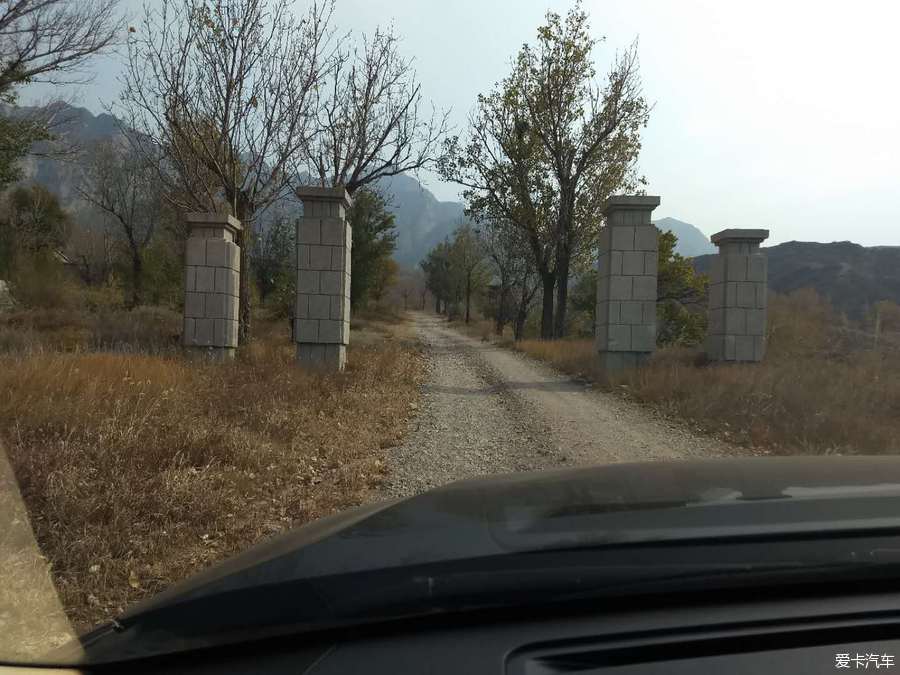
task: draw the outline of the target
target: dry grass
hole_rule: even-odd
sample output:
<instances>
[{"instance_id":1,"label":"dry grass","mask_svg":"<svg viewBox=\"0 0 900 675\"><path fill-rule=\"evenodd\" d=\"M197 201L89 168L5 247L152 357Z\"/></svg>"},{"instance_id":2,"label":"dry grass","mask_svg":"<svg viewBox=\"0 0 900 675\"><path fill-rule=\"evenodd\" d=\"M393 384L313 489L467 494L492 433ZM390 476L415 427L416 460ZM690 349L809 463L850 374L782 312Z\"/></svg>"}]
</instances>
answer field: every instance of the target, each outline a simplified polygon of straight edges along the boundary
<instances>
[{"instance_id":1,"label":"dry grass","mask_svg":"<svg viewBox=\"0 0 900 675\"><path fill-rule=\"evenodd\" d=\"M92 312L71 308L34 308L0 315L0 354L69 351L115 351L153 353L177 353L181 319L181 315L169 309L157 307L141 307L130 311L112 308L100 308Z\"/></svg>"},{"instance_id":2,"label":"dry grass","mask_svg":"<svg viewBox=\"0 0 900 675\"><path fill-rule=\"evenodd\" d=\"M533 357L551 364L560 370L579 378L599 379L599 374L596 369L596 357L594 347L594 341L589 339L569 339L553 341L545 341L534 339L527 339L514 344L515 348Z\"/></svg>"},{"instance_id":3,"label":"dry grass","mask_svg":"<svg viewBox=\"0 0 900 675\"><path fill-rule=\"evenodd\" d=\"M882 348L876 351L861 333L844 327L844 322L820 299L808 291L785 297L773 297L769 314L769 350L762 364L708 364L701 350L674 348L659 350L648 365L605 385L673 416L686 419L708 432L721 434L733 441L785 453L900 453L900 350L889 348L890 340L882 340ZM515 347L566 372L599 382L592 340L541 341L528 339Z\"/></svg>"},{"instance_id":4,"label":"dry grass","mask_svg":"<svg viewBox=\"0 0 900 675\"><path fill-rule=\"evenodd\" d=\"M488 341L504 343L512 338L512 331L510 327L506 327L502 336L497 336L495 330L495 324L493 320L489 319L472 317L468 324L463 320L458 320L448 321L448 325L461 332L471 337L484 341Z\"/></svg>"},{"instance_id":5,"label":"dry grass","mask_svg":"<svg viewBox=\"0 0 900 675\"><path fill-rule=\"evenodd\" d=\"M52 574L67 613L79 629L116 614L124 606L272 534L361 502L383 473L380 449L395 444L405 429L411 402L417 397L423 362L415 349L398 339L381 339L351 348L347 373L329 376L307 372L295 366L286 325L258 325L259 339L229 366L185 361L176 355L97 352L60 353L47 348L0 356L0 431L42 550L52 564Z\"/></svg>"}]
</instances>

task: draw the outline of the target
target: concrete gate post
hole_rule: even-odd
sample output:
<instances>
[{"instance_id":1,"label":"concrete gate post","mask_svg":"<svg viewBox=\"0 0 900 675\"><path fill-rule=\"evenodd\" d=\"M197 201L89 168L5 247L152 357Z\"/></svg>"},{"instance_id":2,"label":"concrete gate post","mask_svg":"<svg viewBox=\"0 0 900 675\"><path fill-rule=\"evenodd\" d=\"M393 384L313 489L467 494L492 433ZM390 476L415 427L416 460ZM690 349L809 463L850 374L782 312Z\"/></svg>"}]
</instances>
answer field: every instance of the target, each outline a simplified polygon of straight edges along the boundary
<instances>
[{"instance_id":1,"label":"concrete gate post","mask_svg":"<svg viewBox=\"0 0 900 675\"><path fill-rule=\"evenodd\" d=\"M710 272L708 330L706 346L708 358L715 361L759 362L765 353L767 301L767 259L759 244L769 236L769 231L761 229L727 229L712 235L711 240L720 250L713 260Z\"/></svg>"},{"instance_id":2,"label":"concrete gate post","mask_svg":"<svg viewBox=\"0 0 900 675\"><path fill-rule=\"evenodd\" d=\"M185 296L183 334L183 345L188 352L220 360L232 359L237 348L240 264L240 250L234 239L242 229L240 222L230 215L211 213L189 213L185 217L190 230L186 245Z\"/></svg>"},{"instance_id":3,"label":"concrete gate post","mask_svg":"<svg viewBox=\"0 0 900 675\"><path fill-rule=\"evenodd\" d=\"M607 226L601 230L599 241L596 326L596 343L601 371L608 374L640 365L655 349L658 251L657 229L651 222L651 213L660 202L659 196L612 196L602 206Z\"/></svg>"},{"instance_id":4,"label":"concrete gate post","mask_svg":"<svg viewBox=\"0 0 900 675\"><path fill-rule=\"evenodd\" d=\"M347 221L347 211L352 203L349 194L344 188L302 187L296 191L303 204L303 217L298 221L296 235L297 282L296 292L294 337L297 344L296 357L299 362L329 370L340 371L345 367L350 324L351 227Z\"/></svg>"}]
</instances>

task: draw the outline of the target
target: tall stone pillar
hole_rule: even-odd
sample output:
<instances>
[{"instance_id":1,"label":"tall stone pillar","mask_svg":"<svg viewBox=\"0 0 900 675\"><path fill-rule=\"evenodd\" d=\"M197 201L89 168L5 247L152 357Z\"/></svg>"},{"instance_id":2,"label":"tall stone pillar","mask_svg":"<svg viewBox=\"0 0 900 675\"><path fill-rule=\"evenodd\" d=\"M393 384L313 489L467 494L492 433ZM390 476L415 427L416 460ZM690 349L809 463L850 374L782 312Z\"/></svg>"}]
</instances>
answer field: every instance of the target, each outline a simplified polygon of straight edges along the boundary
<instances>
[{"instance_id":1,"label":"tall stone pillar","mask_svg":"<svg viewBox=\"0 0 900 675\"><path fill-rule=\"evenodd\" d=\"M240 250L234 239L242 228L240 221L229 215L210 213L190 213L185 217L190 230L186 246L185 297L183 334L183 345L190 352L221 360L233 358L237 346L240 266Z\"/></svg>"},{"instance_id":2,"label":"tall stone pillar","mask_svg":"<svg viewBox=\"0 0 900 675\"><path fill-rule=\"evenodd\" d=\"M769 231L760 229L727 229L712 235L711 240L719 248L719 254L713 260L710 272L707 353L709 360L755 362L762 360L765 350L767 294L767 260L764 252L760 250L760 244L769 236Z\"/></svg>"},{"instance_id":3,"label":"tall stone pillar","mask_svg":"<svg viewBox=\"0 0 900 675\"><path fill-rule=\"evenodd\" d=\"M654 351L656 343L656 313L658 252L657 229L651 222L651 213L660 202L659 196L613 196L602 206L607 226L600 231L599 244L596 325L596 345L602 372L609 374L639 365Z\"/></svg>"},{"instance_id":4,"label":"tall stone pillar","mask_svg":"<svg viewBox=\"0 0 900 675\"><path fill-rule=\"evenodd\" d=\"M350 276L351 228L347 220L347 210L352 202L345 188L301 187L296 194L303 201L304 215L297 223L296 242L297 280L294 335L297 345L296 358L302 363L331 370L343 370L346 360L346 347L349 342L350 314Z\"/></svg>"}]
</instances>

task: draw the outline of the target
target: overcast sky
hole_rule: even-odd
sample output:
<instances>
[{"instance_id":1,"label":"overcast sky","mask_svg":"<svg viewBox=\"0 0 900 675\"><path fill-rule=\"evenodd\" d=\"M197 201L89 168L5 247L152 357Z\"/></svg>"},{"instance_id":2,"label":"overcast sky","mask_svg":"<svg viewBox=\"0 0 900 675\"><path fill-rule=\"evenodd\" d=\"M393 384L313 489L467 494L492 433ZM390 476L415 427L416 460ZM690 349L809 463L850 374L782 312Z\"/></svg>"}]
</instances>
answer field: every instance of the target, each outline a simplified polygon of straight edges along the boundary
<instances>
[{"instance_id":1,"label":"overcast sky","mask_svg":"<svg viewBox=\"0 0 900 675\"><path fill-rule=\"evenodd\" d=\"M594 54L599 70L604 71L614 50L638 38L645 95L655 105L643 141L640 169L649 181L648 192L663 199L654 217L671 216L694 224L708 234L727 227L770 228L772 244L789 240L824 241L850 240L866 245L900 245L900 86L900 40L896 39L900 2L750 2L683 0L586 0L595 36L607 38ZM532 41L548 7L564 13L571 3L542 0L337 0L336 23L342 30L369 31L390 21L404 38L403 50L414 58L425 95L439 107L452 109L452 123L461 130L479 92L485 92L508 72L510 60L524 41ZM96 112L116 95L118 66L113 58L96 61L97 79L77 93L78 103ZM428 176L427 187L443 200L458 199L458 189ZM48 91L38 89L25 98L46 98ZM124 0L127 7L138 9L139 0Z\"/></svg>"}]
</instances>

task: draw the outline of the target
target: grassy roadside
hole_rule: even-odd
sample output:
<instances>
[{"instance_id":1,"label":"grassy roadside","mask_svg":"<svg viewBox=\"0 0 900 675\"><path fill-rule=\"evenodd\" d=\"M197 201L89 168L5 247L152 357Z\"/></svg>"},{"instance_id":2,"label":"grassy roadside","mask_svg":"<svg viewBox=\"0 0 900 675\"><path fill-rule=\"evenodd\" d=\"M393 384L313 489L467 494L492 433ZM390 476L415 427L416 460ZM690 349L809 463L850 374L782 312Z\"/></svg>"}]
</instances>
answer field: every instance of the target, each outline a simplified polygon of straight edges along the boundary
<instances>
[{"instance_id":1,"label":"grassy roadside","mask_svg":"<svg viewBox=\"0 0 900 675\"><path fill-rule=\"evenodd\" d=\"M51 565L53 578L67 613L79 630L114 615L125 606L273 534L362 502L384 473L380 449L396 444L405 430L411 404L417 399L424 365L417 349L404 335L397 316L390 323L371 318L354 325L346 373L329 376L307 372L295 365L285 323L258 323L257 340L231 365L188 362L166 347L168 330L157 350L143 346L140 352L61 351L53 336L81 331L80 341L91 326L52 328L50 344L40 344L41 328L30 327L11 353L0 354L0 435L42 551ZM6 324L6 337L17 331Z\"/></svg>"},{"instance_id":2,"label":"grassy roadside","mask_svg":"<svg viewBox=\"0 0 900 675\"><path fill-rule=\"evenodd\" d=\"M688 421L694 428L748 446L786 454L873 454L900 453L900 336L885 335L875 350L868 337L848 328L824 301L809 292L801 291L789 296L773 296L769 305L768 351L761 364L708 364L701 349L667 348L658 350L646 366L604 384L597 368L591 339L567 339L558 341L524 340L515 344L507 338L495 338L488 322L475 323L461 329L470 336L511 347L571 375L595 382L599 386L654 408L672 418Z\"/></svg>"}]
</instances>

